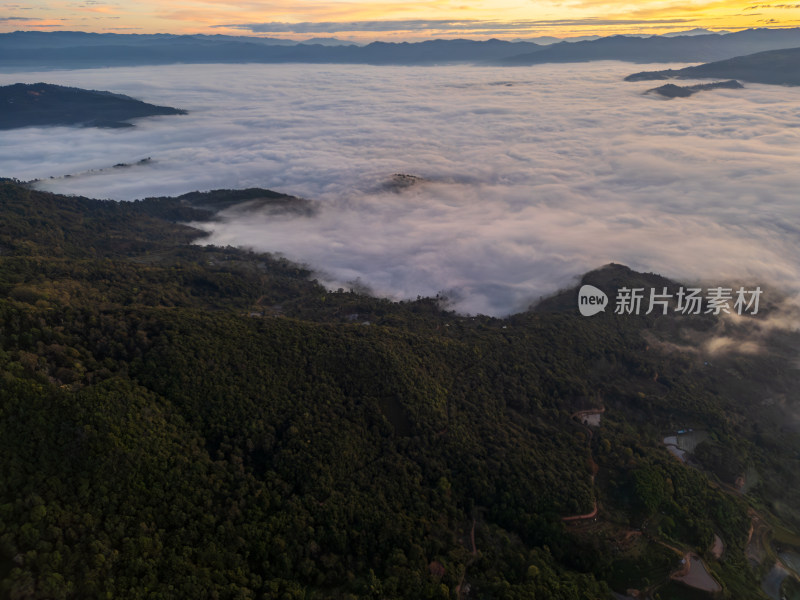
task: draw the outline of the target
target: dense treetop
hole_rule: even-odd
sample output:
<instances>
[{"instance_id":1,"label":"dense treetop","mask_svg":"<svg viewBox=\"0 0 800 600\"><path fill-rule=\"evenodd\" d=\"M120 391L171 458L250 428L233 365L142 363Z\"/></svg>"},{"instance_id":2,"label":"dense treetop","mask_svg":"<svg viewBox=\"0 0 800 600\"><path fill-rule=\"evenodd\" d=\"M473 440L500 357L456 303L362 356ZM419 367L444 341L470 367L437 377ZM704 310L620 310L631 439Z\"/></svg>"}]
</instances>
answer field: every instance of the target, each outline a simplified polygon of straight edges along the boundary
<instances>
[{"instance_id":1,"label":"dense treetop","mask_svg":"<svg viewBox=\"0 0 800 600\"><path fill-rule=\"evenodd\" d=\"M720 319L576 314L573 289L507 320L450 313L443 298L395 302L318 285L309 269L270 255L203 245L200 232L180 223L208 219L223 206L247 201L252 210L291 210L313 219L313 207L298 199L263 190L224 191L122 203L52 195L4 179L0 188L0 598L605 598L633 587L665 599L696 593L668 579L686 551L702 555L726 598L764 598L758 583L779 549L797 547L800 451L797 426L788 416L797 375L791 335L777 332L763 342L770 352L715 356L711 365L698 347L719 332ZM670 456L660 439L688 426L709 433L689 466ZM601 286L631 283L675 285L655 275L639 274L617 265L588 274L585 281ZM601 427L586 426L575 412L603 408ZM737 477L758 472L757 485L745 495L735 490ZM761 560L747 561L754 537L763 542ZM726 543L720 560L710 552L715 533ZM594 513L596 518L565 522L565 517Z\"/></svg>"}]
</instances>

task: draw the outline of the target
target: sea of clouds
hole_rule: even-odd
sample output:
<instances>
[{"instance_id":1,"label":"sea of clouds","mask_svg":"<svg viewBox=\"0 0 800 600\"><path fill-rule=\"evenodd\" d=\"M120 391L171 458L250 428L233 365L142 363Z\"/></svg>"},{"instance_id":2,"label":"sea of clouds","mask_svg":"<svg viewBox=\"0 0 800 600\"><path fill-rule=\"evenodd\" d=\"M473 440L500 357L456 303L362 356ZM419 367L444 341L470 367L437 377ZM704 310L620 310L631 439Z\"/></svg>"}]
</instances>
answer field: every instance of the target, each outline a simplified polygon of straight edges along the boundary
<instances>
[{"instance_id":1,"label":"sea of clouds","mask_svg":"<svg viewBox=\"0 0 800 600\"><path fill-rule=\"evenodd\" d=\"M40 178L40 188L65 193L123 200L221 188L262 187L315 200L319 210L311 217L230 211L224 221L207 226L213 243L239 245L280 254L311 266L333 288L357 281L377 294L399 299L445 292L462 312L501 315L521 310L540 297L570 284L582 273L612 261L686 281L778 286L794 294L800 290L800 88L747 84L745 89L705 91L687 99L666 100L644 92L659 82L624 83L623 76L649 66L605 62L508 68L453 66L427 67L382 67L335 65L190 65L0 74L0 84L37 81L119 92L150 102L188 109L189 115L145 119L128 129L31 128L2 132L0 174L25 180ZM408 173L426 180L399 190L389 185L395 173ZM151 164L113 169L115 163L133 163L150 156Z\"/></svg>"}]
</instances>

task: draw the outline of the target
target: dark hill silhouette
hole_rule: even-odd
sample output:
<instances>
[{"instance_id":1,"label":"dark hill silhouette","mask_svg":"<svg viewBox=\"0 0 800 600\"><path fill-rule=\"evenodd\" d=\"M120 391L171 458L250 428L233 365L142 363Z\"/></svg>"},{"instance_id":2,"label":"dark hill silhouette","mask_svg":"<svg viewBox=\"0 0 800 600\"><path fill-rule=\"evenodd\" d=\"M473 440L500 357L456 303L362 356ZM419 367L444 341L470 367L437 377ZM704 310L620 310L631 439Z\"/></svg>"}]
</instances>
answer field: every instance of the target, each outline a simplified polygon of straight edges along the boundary
<instances>
[{"instance_id":1,"label":"dark hill silhouette","mask_svg":"<svg viewBox=\"0 0 800 600\"><path fill-rule=\"evenodd\" d=\"M758 53L676 70L671 69L667 70L635 73L626 77L626 81L662 80L669 79L722 78L735 78L750 82L759 83L785 85L800 85L800 47Z\"/></svg>"},{"instance_id":2,"label":"dark hill silhouette","mask_svg":"<svg viewBox=\"0 0 800 600\"><path fill-rule=\"evenodd\" d=\"M583 62L601 60L620 60L639 63L654 62L689 62L722 60L749 53L787 48L800 45L800 29L775 30L771 29L752 29L728 34L686 35L673 37L657 36L646 38L632 37L619 35L591 41L555 44L537 52L512 57L501 62L511 65L524 65L557 62Z\"/></svg>"},{"instance_id":3,"label":"dark hill silhouette","mask_svg":"<svg viewBox=\"0 0 800 600\"><path fill-rule=\"evenodd\" d=\"M710 83L708 84L700 84L689 86L680 86L669 83L656 88L650 89L645 93L656 93L669 99L678 98L683 98L691 96L698 92L703 91L717 89L740 89L744 87L737 80L729 80L727 81Z\"/></svg>"},{"instance_id":4,"label":"dark hill silhouette","mask_svg":"<svg viewBox=\"0 0 800 600\"><path fill-rule=\"evenodd\" d=\"M632 62L696 62L720 60L752 53L800 46L800 28L788 29L752 29L733 33L643 37L631 36L613 36L593 40L567 41L545 46L527 41L440 39L411 43L374 42L366 45L330 45L330 40L308 40L302 43L293 43L272 38L214 35L173 35L91 34L79 32L19 32L0 34L0 68L13 69L54 68L84 68L108 66L189 63L324 63L421 65L464 62L482 64L527 65L556 62L583 62L599 60L620 60Z\"/></svg>"},{"instance_id":5,"label":"dark hill silhouette","mask_svg":"<svg viewBox=\"0 0 800 600\"><path fill-rule=\"evenodd\" d=\"M87 90L44 83L28 84L18 83L0 88L0 129L10 129L31 126L76 125L113 128L134 126L128 120L149 116L187 114L184 110L168 107L152 105L126 96L105 91Z\"/></svg>"},{"instance_id":6,"label":"dark hill silhouette","mask_svg":"<svg viewBox=\"0 0 800 600\"><path fill-rule=\"evenodd\" d=\"M363 46L351 45L332 45L325 39L287 45L285 40L230 36L201 36L105 34L87 34L79 32L16 32L9 34L0 34L0 66L15 68L85 68L105 66L187 63L285 63L426 64L457 62L487 62L537 50L542 47L530 42L511 42L494 39L482 41L464 39L432 40L415 43L398 43L376 42Z\"/></svg>"}]
</instances>

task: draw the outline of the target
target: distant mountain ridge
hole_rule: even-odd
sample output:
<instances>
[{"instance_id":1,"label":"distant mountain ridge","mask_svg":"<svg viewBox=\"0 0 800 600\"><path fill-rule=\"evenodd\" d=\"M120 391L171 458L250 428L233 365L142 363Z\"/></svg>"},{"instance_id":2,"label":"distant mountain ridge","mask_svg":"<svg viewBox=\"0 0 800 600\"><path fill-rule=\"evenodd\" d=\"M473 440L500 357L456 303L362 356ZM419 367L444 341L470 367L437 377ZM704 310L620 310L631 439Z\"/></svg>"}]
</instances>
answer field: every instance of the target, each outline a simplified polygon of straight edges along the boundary
<instances>
[{"instance_id":1,"label":"distant mountain ridge","mask_svg":"<svg viewBox=\"0 0 800 600\"><path fill-rule=\"evenodd\" d=\"M785 85L800 85L800 47L773 51L762 52L675 70L671 69L665 70L634 73L625 78L626 81L663 80L668 79L723 78L735 78L750 82L759 83Z\"/></svg>"},{"instance_id":2,"label":"distant mountain ridge","mask_svg":"<svg viewBox=\"0 0 800 600\"><path fill-rule=\"evenodd\" d=\"M636 37L618 35L590 41L554 44L536 52L510 57L500 62L509 65L529 65L556 62L584 62L598 60L618 60L641 63L654 62L693 62L722 60L745 54L800 46L800 28L782 30L768 29L752 29L726 34L713 33L697 35Z\"/></svg>"},{"instance_id":3,"label":"distant mountain ridge","mask_svg":"<svg viewBox=\"0 0 800 600\"><path fill-rule=\"evenodd\" d=\"M364 45L331 37L316 37L300 41L278 38L255 36L234 36L219 34L210 35L204 34L133 34L95 33L75 31L17 31L0 34L3 48L35 48L56 47L60 48L73 46L77 43L81 45L144 45L154 42L163 42L169 40L180 40L212 43L227 42L247 42L257 44L291 46L301 44L340 45Z\"/></svg>"},{"instance_id":4,"label":"distant mountain ridge","mask_svg":"<svg viewBox=\"0 0 800 600\"><path fill-rule=\"evenodd\" d=\"M361 46L334 39L313 39L300 43L274 38L219 35L121 34L99 34L76 32L17 32L0 34L0 69L77 68L188 63L319 63L330 64L419 65L453 63L467 63L501 65L528 65L557 62L583 62L599 60L621 60L631 62L697 62L721 60L752 53L800 46L800 28L788 29L753 29L730 33L704 33L695 31L651 37L615 36L591 40L567 41L543 45L528 41L441 39L410 43L376 42Z\"/></svg>"},{"instance_id":5,"label":"distant mountain ridge","mask_svg":"<svg viewBox=\"0 0 800 600\"><path fill-rule=\"evenodd\" d=\"M149 104L124 95L103 91L87 90L44 83L28 84L18 83L0 88L0 130L32 126L77 125L110 128L132 127L130 119L159 115L174 115L187 114L185 110Z\"/></svg>"},{"instance_id":6,"label":"distant mountain ridge","mask_svg":"<svg viewBox=\"0 0 800 600\"><path fill-rule=\"evenodd\" d=\"M9 34L0 34L0 68L82 68L183 63L334 63L365 64L431 64L447 62L494 62L507 57L536 50L541 46L528 42L509 42L495 39L479 41L465 39L433 40L415 43L374 42L365 46L351 45L331 45L329 40L320 40L316 43L296 43L288 46L284 41L265 38L226 36L182 36L165 34L147 35L125 34L85 34L78 32L52 32L16 32Z\"/></svg>"}]
</instances>

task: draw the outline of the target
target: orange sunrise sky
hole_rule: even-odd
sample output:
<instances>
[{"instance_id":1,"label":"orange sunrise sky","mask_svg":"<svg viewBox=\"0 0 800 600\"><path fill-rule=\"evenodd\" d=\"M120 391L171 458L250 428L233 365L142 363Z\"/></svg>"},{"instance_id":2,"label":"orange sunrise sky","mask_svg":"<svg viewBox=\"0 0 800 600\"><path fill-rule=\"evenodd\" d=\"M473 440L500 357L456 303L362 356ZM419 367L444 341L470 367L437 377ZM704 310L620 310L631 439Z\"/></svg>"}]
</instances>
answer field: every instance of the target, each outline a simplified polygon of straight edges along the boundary
<instances>
[{"instance_id":1,"label":"orange sunrise sky","mask_svg":"<svg viewBox=\"0 0 800 600\"><path fill-rule=\"evenodd\" d=\"M73 0L25 0L0 4L0 31L31 30L77 30L91 32L141 33L192 33L266 36L301 40L316 37L333 37L361 42L377 40L394 41L460 37L478 39L496 38L511 39L540 36L570 37L583 35L652 34L686 30L699 27L716 31L763 27L794 27L800 25L800 4L681 0L650 0L631 2L603 0L543 1L531 2L504 0L489 2L473 0L397 2L393 0L359 1L203 0L139 0L135 1Z\"/></svg>"}]
</instances>

